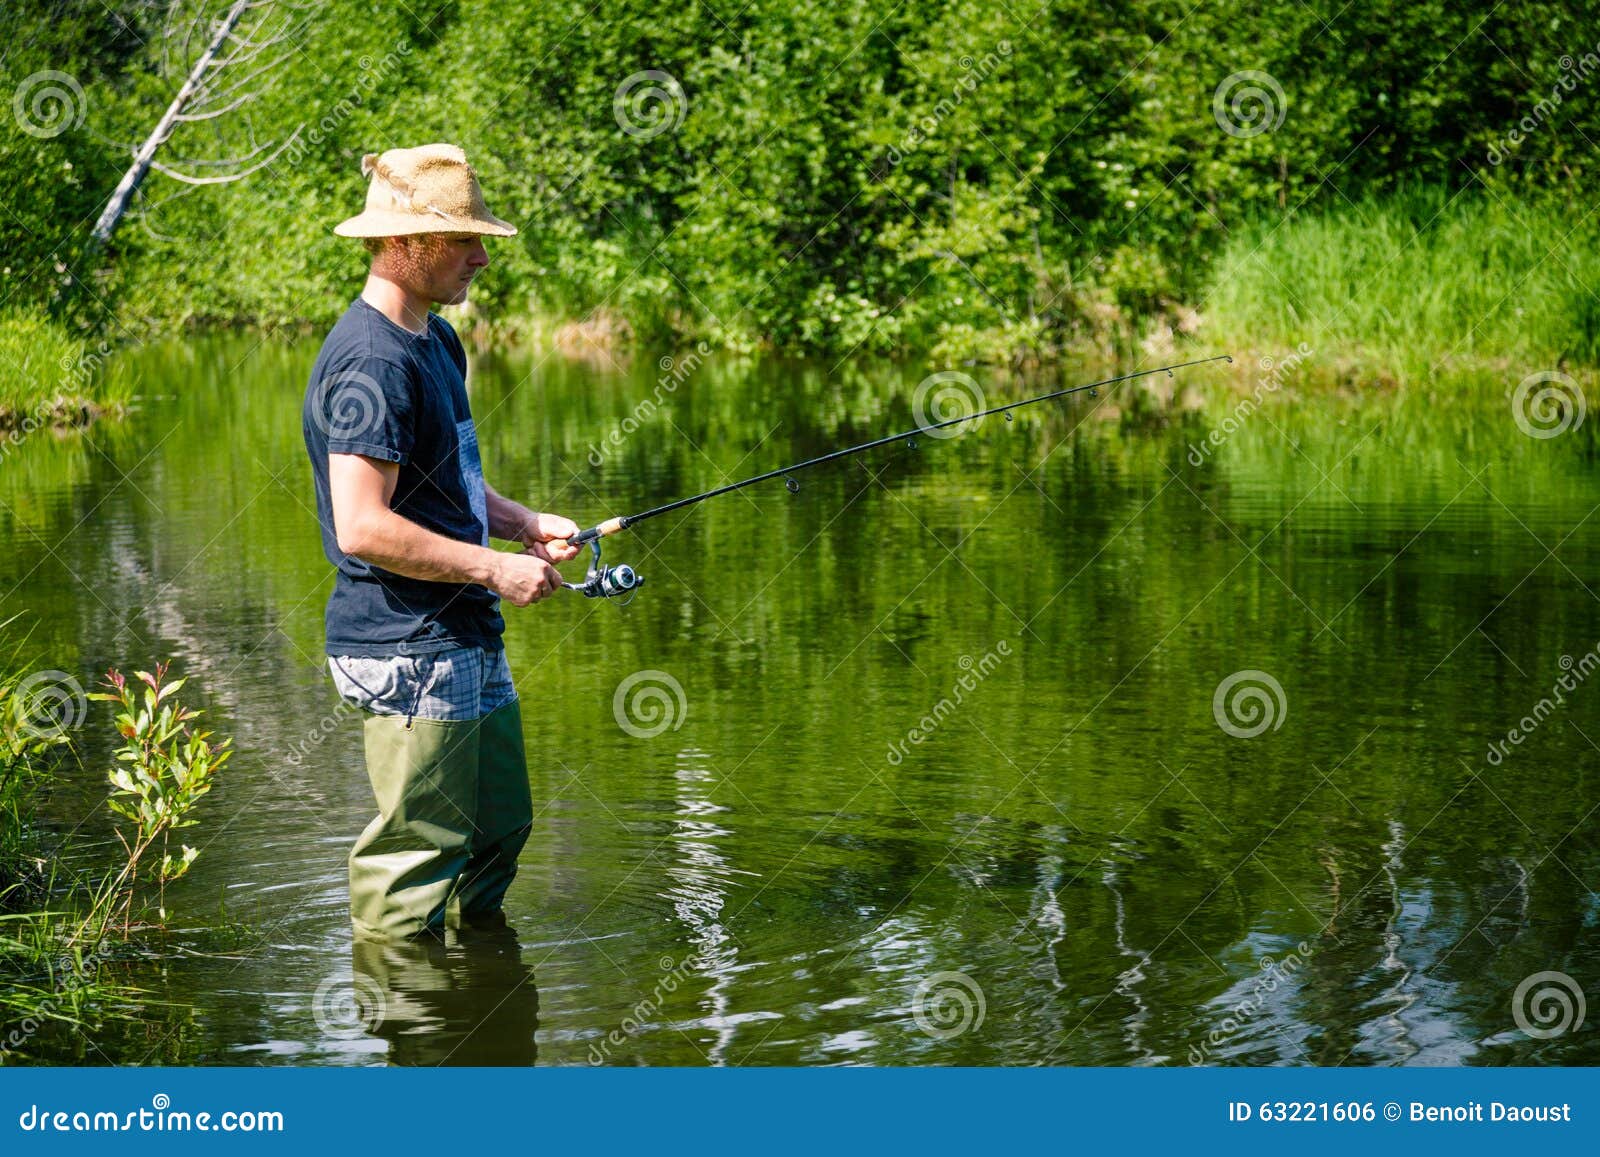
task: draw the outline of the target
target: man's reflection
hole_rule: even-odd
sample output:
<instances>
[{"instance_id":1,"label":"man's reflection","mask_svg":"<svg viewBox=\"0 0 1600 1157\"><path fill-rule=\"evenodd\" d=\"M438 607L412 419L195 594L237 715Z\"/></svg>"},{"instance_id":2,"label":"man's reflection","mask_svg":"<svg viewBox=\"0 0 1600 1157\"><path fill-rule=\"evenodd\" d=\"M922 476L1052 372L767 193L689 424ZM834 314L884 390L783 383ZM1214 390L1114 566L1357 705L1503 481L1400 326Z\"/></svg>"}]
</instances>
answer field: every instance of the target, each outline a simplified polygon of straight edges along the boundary
<instances>
[{"instance_id":1,"label":"man's reflection","mask_svg":"<svg viewBox=\"0 0 1600 1157\"><path fill-rule=\"evenodd\" d=\"M389 1061L397 1065L533 1065L537 1058L536 1041L538 998L532 970L521 961L521 947L514 930L499 913L494 921L463 924L440 935L404 940L375 940L357 933L352 947L355 975L369 977L383 995L377 1022L369 1031L389 1042Z\"/></svg>"}]
</instances>

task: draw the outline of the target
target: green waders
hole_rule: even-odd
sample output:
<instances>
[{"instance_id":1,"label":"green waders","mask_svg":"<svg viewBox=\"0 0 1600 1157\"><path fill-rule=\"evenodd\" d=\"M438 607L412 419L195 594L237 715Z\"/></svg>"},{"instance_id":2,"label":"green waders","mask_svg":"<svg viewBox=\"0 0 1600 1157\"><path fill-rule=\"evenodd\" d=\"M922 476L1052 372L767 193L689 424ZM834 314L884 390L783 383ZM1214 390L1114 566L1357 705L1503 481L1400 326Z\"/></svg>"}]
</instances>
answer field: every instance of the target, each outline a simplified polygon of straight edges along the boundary
<instances>
[{"instance_id":1,"label":"green waders","mask_svg":"<svg viewBox=\"0 0 1600 1157\"><path fill-rule=\"evenodd\" d=\"M404 937L445 928L452 904L464 920L497 910L516 871L518 855L531 830L532 814L519 702L513 701L476 720L455 722L369 713L364 723L365 757L380 812L362 834L349 855L351 913L357 930L381 937Z\"/></svg>"}]
</instances>

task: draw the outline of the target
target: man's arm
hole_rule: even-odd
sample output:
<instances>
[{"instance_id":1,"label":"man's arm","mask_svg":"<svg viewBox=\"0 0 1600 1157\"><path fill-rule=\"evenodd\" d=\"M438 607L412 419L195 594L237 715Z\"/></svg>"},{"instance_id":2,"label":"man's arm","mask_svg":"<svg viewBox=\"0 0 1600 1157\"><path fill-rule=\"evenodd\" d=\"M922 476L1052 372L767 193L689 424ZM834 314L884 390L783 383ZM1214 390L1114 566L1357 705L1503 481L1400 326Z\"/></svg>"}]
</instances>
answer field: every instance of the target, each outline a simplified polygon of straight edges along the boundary
<instances>
[{"instance_id":1,"label":"man's arm","mask_svg":"<svg viewBox=\"0 0 1600 1157\"><path fill-rule=\"evenodd\" d=\"M453 539L427 530L389 508L398 480L399 465L354 454L329 453L329 481L337 544L341 551L400 575L430 581L482 584L516 606L525 606L561 589L561 577L550 562L533 554L512 554Z\"/></svg>"}]
</instances>

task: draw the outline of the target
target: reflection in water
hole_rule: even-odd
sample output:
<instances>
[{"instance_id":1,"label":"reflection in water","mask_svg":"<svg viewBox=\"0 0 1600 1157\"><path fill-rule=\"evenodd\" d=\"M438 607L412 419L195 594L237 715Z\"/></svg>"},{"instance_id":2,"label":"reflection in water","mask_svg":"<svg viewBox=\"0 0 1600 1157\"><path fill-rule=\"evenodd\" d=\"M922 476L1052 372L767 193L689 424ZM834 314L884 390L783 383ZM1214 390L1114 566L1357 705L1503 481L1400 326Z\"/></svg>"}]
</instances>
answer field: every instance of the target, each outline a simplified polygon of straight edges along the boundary
<instances>
[{"instance_id":1,"label":"reflection in water","mask_svg":"<svg viewBox=\"0 0 1600 1157\"><path fill-rule=\"evenodd\" d=\"M722 920L734 874L751 875L732 868L714 841L731 834L710 817L726 809L710 800L706 788L716 777L705 765L706 754L691 749L679 753L676 774L678 811L671 831L678 859L664 872L671 882L665 895L690 936L697 969L713 980L704 997L708 1015L704 1023L716 1032L707 1059L718 1065L729 1063L728 1052L739 1022L730 1016L729 988L738 963L738 948Z\"/></svg>"},{"instance_id":2,"label":"reflection in water","mask_svg":"<svg viewBox=\"0 0 1600 1157\"><path fill-rule=\"evenodd\" d=\"M1568 1064L1600 1060L1600 1033L1533 1038L1515 1024L1511 995L1536 972L1595 976L1600 947L1591 682L1495 766L1481 754L1549 691L1562 659L1595 646L1594 601L1575 577L1600 570L1595 458L1506 432L1503 405L1474 418L1425 402L1363 400L1361 413L1306 397L1195 466L1186 456L1204 415L1158 430L1089 420L1093 405L1066 406L911 453L888 447L856 467L816 471L796 497L777 486L649 525L617 549L658 577L628 613L572 597L506 617L512 667L534 673L562 734L584 736L582 776L551 777L510 905L544 989L541 1061L657 1064L951 1063ZM321 655L328 572L309 513L297 401L316 343L261 346L252 337L144 348L137 370L161 392L119 435L97 429L86 446L29 438L0 470L0 618L22 613L30 657L89 686L113 663L128 669L171 658L236 756L204 805L201 859L168 896L187 923L162 955L123 963L128 981L196 1014L161 1046L169 1064L255 1056L272 1063L533 1061L535 1002L513 939L356 947L360 983L386 1006L376 1036L306 1016L304 999L346 960L348 843L371 816L358 732L341 726ZM473 366L486 469L584 520L710 488L729 477L908 425L916 371L710 359L646 422L634 409L656 387L650 360L621 375L525 358ZM94 707L41 817L87 870L115 851L102 786L120 736ZM694 704L669 735L643 740L616 725L614 693L640 670L671 671ZM1246 741L1221 730L1212 705L1221 681L1247 667L1281 681L1290 707L1277 727ZM950 690L948 668L1019 632L1016 654L894 765L880 759ZM922 981L958 971L982 989L989 1014L959 1034L922 1031L912 1006ZM33 1042L40 1061L140 1063L155 1052L142 1027L128 1038ZM221 895L230 918L273 933L262 948L222 957L199 928ZM586 447L632 415L639 428L595 466ZM530 751L557 734L529 712ZM1008 398L1049 383L983 382ZM1161 769L1187 762L1182 792Z\"/></svg>"},{"instance_id":3,"label":"reflection in water","mask_svg":"<svg viewBox=\"0 0 1600 1157\"><path fill-rule=\"evenodd\" d=\"M1114 897L1114 920L1115 944L1118 954L1134 962L1118 974L1114 991L1131 1003L1131 1011L1122 1021L1123 1035L1134 1063L1144 1065L1163 1063L1167 1058L1152 1051L1142 1040L1150 1015L1148 1005L1140 990L1141 982L1146 979L1145 967L1150 963L1150 953L1130 947L1126 934L1127 913L1123 894L1118 885L1116 863L1107 862L1101 880Z\"/></svg>"},{"instance_id":4,"label":"reflection in water","mask_svg":"<svg viewBox=\"0 0 1600 1157\"><path fill-rule=\"evenodd\" d=\"M464 926L441 937L425 937L407 941L383 941L356 935L353 945L353 962L358 981L363 976L377 986L379 998L369 1032L389 1043L388 1061L397 1065L533 1065L537 1060L538 995L531 968L521 961L521 947L514 928L506 922L495 926Z\"/></svg>"}]
</instances>

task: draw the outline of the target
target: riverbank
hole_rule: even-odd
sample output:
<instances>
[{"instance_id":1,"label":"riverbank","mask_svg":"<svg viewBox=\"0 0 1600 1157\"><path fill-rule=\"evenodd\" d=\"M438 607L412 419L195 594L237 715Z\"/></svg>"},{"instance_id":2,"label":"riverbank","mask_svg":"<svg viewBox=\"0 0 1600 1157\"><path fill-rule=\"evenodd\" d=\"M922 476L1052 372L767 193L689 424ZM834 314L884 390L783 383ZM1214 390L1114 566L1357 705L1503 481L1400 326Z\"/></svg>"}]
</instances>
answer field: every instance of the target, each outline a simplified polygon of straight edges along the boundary
<instances>
[{"instance_id":1,"label":"riverbank","mask_svg":"<svg viewBox=\"0 0 1600 1157\"><path fill-rule=\"evenodd\" d=\"M107 340L90 341L76 338L63 326L43 317L15 311L0 314L0 456L37 431L81 428L104 416L120 416L131 403L135 390L133 379L117 362L115 347Z\"/></svg>"},{"instance_id":2,"label":"riverbank","mask_svg":"<svg viewBox=\"0 0 1600 1157\"><path fill-rule=\"evenodd\" d=\"M1024 368L1085 361L1148 364L1227 353L1235 358L1232 393L1243 396L1292 381L1296 391L1360 393L1418 389L1443 400L1482 391L1512 394L1533 376L1546 375L1529 389L1554 381L1573 407L1594 390L1600 353L1600 224L1575 203L1544 196L1515 196L1479 187L1458 192L1427 188L1342 204L1333 211L1260 217L1232 230L1199 289L1188 299L1141 308L1115 279L1086 280L1026 318L985 319L984 303L914 327L901 321L920 307L913 297L868 308L818 301L817 309L854 311L865 326L852 347L861 354L924 362L933 370L985 366ZM672 347L766 355L795 352L769 336L736 332L703 313L653 305L647 317L607 304L578 316L552 311L531 293L523 304L491 293L461 309L444 311L477 352L521 349L605 368ZM76 427L125 408L135 391L109 343L78 340L53 322L14 313L0 316L0 435L13 442L36 427ZM318 333L334 315L263 324L256 318L204 322L132 313L124 320L138 332L210 332L223 325L279 336ZM1218 392L1173 394L1152 383L1132 409L1142 413L1215 409ZM818 324L842 323L843 314L827 313ZM318 300L340 300L332 288Z\"/></svg>"}]
</instances>

